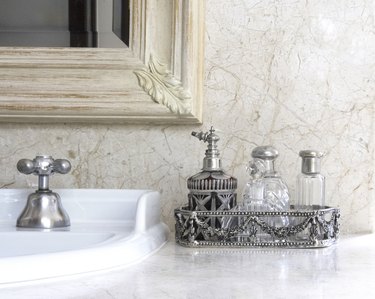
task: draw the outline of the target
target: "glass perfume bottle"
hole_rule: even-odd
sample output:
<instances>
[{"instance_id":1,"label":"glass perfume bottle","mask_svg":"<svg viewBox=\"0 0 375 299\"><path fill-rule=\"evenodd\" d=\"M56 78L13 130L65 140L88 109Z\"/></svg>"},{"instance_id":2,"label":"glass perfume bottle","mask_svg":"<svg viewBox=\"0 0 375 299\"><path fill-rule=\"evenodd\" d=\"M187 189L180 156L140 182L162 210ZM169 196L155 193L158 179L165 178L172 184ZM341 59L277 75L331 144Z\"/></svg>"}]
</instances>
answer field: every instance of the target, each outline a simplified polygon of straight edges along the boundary
<instances>
[{"instance_id":1,"label":"glass perfume bottle","mask_svg":"<svg viewBox=\"0 0 375 299\"><path fill-rule=\"evenodd\" d=\"M260 146L253 149L252 153L253 161L250 162L248 169L251 174L251 178L245 187L244 196L244 201L251 207L253 202L263 200L263 205L261 210L276 211L285 211L289 209L289 192L286 184L275 170L274 167L274 162L278 155L278 151L271 146Z\"/></svg>"},{"instance_id":2,"label":"glass perfume bottle","mask_svg":"<svg viewBox=\"0 0 375 299\"><path fill-rule=\"evenodd\" d=\"M271 146L260 146L253 149L252 154L253 160L249 163L248 170L250 178L244 189L243 195L244 205L247 210L254 211L272 211L276 212L289 210L289 192L286 184L275 170L274 165L275 160L278 156L278 151ZM272 225L288 225L289 222L287 217L272 217Z\"/></svg>"},{"instance_id":3,"label":"glass perfume bottle","mask_svg":"<svg viewBox=\"0 0 375 299\"><path fill-rule=\"evenodd\" d=\"M297 209L303 209L312 208L311 205L325 206L325 177L320 173L321 167L321 157L324 155L320 152L315 150L302 150L299 154L302 159L302 163L301 172L297 178Z\"/></svg>"},{"instance_id":4,"label":"glass perfume bottle","mask_svg":"<svg viewBox=\"0 0 375 299\"><path fill-rule=\"evenodd\" d=\"M264 200L264 185L263 180L266 168L262 160L254 159L248 163L248 165L246 169L249 175L249 179L244 188L243 193L243 206L244 210L253 211L268 211L272 209L267 205Z\"/></svg>"}]
</instances>

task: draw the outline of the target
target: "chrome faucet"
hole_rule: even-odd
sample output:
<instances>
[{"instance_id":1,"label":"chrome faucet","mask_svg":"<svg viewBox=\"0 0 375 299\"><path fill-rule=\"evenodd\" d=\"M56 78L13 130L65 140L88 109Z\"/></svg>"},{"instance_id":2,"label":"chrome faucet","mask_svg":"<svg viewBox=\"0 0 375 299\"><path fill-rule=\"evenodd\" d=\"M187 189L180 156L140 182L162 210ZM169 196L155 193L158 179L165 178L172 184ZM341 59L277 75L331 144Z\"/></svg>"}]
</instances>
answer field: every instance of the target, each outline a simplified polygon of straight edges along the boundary
<instances>
[{"instance_id":1,"label":"chrome faucet","mask_svg":"<svg viewBox=\"0 0 375 299\"><path fill-rule=\"evenodd\" d=\"M66 174L71 170L71 165L69 161L64 159L54 159L50 156L46 156L36 156L33 160L25 159L18 160L17 167L18 171L24 174L33 174L38 175L38 190L28 196L27 203L24 209L17 220L17 227L27 228L48 229L61 228L70 226L70 220L68 215L64 209L61 203L60 197L57 193L53 192L49 189L49 176L55 173Z\"/></svg>"}]
</instances>

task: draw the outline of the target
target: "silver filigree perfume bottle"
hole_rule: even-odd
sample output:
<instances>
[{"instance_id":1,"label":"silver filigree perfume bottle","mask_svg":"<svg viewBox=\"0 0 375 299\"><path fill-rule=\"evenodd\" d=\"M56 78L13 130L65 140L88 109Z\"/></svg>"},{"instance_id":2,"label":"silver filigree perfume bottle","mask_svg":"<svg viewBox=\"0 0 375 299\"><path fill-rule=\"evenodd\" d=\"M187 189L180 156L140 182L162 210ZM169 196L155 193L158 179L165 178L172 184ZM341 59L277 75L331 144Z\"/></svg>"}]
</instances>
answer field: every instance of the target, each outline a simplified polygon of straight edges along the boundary
<instances>
[{"instance_id":1,"label":"silver filigree perfume bottle","mask_svg":"<svg viewBox=\"0 0 375 299\"><path fill-rule=\"evenodd\" d=\"M325 177L320 173L321 157L324 155L320 152L315 150L302 150L299 154L302 159L301 172L297 178L297 208L302 209L312 205L325 206Z\"/></svg>"},{"instance_id":2,"label":"silver filigree perfume bottle","mask_svg":"<svg viewBox=\"0 0 375 299\"><path fill-rule=\"evenodd\" d=\"M275 160L278 156L278 151L271 146L260 146L253 149L252 154L253 160L249 162L248 171L250 175L250 179L244 188L243 197L244 205L247 210L254 211L287 211L289 208L289 192L286 184L275 170L274 165ZM286 222L285 218L282 222Z\"/></svg>"},{"instance_id":3,"label":"silver filigree perfume bottle","mask_svg":"<svg viewBox=\"0 0 375 299\"><path fill-rule=\"evenodd\" d=\"M187 186L189 190L189 210L210 211L231 210L236 204L236 197L237 179L225 173L222 168L219 151L217 148L217 142L219 141L219 137L214 133L215 131L213 127L207 132L192 132L192 135L196 137L200 140L208 143L207 149L203 161L203 167L202 171L187 179ZM216 223L211 223L212 226L216 226Z\"/></svg>"}]
</instances>

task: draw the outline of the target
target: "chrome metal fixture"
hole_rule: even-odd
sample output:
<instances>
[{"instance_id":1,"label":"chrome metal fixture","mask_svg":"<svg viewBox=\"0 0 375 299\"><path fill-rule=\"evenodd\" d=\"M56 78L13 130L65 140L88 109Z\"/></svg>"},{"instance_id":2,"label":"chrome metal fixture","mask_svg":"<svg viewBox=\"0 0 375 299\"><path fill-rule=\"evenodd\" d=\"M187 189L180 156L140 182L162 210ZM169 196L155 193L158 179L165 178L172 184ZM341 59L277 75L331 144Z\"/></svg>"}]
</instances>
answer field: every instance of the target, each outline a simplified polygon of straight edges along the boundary
<instances>
[{"instance_id":1,"label":"chrome metal fixture","mask_svg":"<svg viewBox=\"0 0 375 299\"><path fill-rule=\"evenodd\" d=\"M27 203L21 214L17 220L17 227L27 228L48 229L61 228L70 226L70 220L68 215L64 209L61 203L60 197L57 193L53 192L49 189L49 176L55 173L66 174L71 170L71 165L69 161L64 159L54 159L50 156L36 156L33 160L25 159L18 160L17 167L18 171L24 174L33 174L38 176L38 190L28 196Z\"/></svg>"}]
</instances>

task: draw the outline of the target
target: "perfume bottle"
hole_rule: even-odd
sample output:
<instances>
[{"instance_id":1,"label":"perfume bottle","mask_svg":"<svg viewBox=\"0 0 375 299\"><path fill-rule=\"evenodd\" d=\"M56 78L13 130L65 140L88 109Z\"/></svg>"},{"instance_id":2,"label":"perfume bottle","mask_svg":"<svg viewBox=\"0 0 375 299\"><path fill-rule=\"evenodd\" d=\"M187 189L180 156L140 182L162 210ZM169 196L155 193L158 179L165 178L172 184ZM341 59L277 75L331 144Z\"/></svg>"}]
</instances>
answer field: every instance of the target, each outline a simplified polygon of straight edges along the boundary
<instances>
[{"instance_id":1,"label":"perfume bottle","mask_svg":"<svg viewBox=\"0 0 375 299\"><path fill-rule=\"evenodd\" d=\"M260 146L253 149L252 154L253 159L249 164L247 169L250 175L250 179L244 188L243 197L244 208L249 211L264 211L279 212L289 210L289 192L286 184L275 170L274 165L275 160L278 156L278 151L271 146ZM271 226L285 226L289 225L289 221L288 217L282 216L270 216L263 219Z\"/></svg>"},{"instance_id":2,"label":"perfume bottle","mask_svg":"<svg viewBox=\"0 0 375 299\"><path fill-rule=\"evenodd\" d=\"M253 161L250 162L248 167L250 175L250 180L245 187L243 196L244 200L244 205L249 207L250 210L271 211L287 211L289 208L289 192L286 184L275 170L274 165L275 160L278 156L278 151L271 146L260 146L253 149L252 153Z\"/></svg>"},{"instance_id":3,"label":"perfume bottle","mask_svg":"<svg viewBox=\"0 0 375 299\"><path fill-rule=\"evenodd\" d=\"M303 209L312 208L312 205L325 206L325 177L320 173L321 165L321 157L324 155L320 152L315 150L304 150L299 152L299 154L302 159L302 163L301 172L297 178L297 209Z\"/></svg>"},{"instance_id":4,"label":"perfume bottle","mask_svg":"<svg viewBox=\"0 0 375 299\"><path fill-rule=\"evenodd\" d=\"M243 193L243 206L244 210L251 211L270 211L271 209L264 200L264 181L263 181L265 173L266 168L264 163L259 159L254 159L248 163L248 165L246 169L249 175L249 179L244 188Z\"/></svg>"},{"instance_id":5,"label":"perfume bottle","mask_svg":"<svg viewBox=\"0 0 375 299\"><path fill-rule=\"evenodd\" d=\"M217 148L217 143L220 138L216 135L213 127L212 126L209 132L192 132L192 135L196 137L200 140L208 143L207 149L203 161L203 167L202 171L188 178L187 185L189 192L188 197L190 210L209 211L229 210L235 207L237 203L236 200L237 179L225 173L221 165L221 161L219 151ZM211 223L213 227L221 226L219 217L213 217Z\"/></svg>"}]
</instances>

